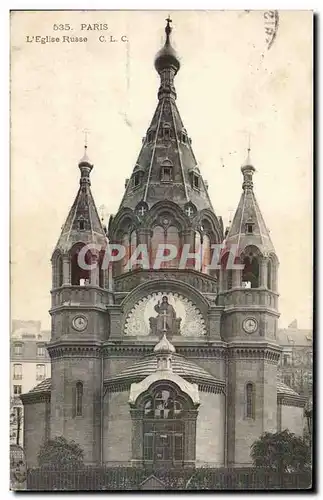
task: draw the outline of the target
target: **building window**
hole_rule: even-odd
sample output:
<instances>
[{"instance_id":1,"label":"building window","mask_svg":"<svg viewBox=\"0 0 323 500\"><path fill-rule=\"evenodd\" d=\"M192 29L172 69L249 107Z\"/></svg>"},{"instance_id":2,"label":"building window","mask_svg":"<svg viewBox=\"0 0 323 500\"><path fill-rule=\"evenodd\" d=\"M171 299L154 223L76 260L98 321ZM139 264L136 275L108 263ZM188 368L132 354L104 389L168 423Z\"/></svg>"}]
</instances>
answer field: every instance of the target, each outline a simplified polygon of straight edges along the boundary
<instances>
[{"instance_id":1,"label":"building window","mask_svg":"<svg viewBox=\"0 0 323 500\"><path fill-rule=\"evenodd\" d=\"M172 135L171 133L171 129L170 129L169 125L164 125L163 130L163 139L166 140L170 140Z\"/></svg>"},{"instance_id":2,"label":"building window","mask_svg":"<svg viewBox=\"0 0 323 500\"><path fill-rule=\"evenodd\" d=\"M255 393L254 386L251 382L246 385L246 417L254 419L255 417Z\"/></svg>"},{"instance_id":3,"label":"building window","mask_svg":"<svg viewBox=\"0 0 323 500\"><path fill-rule=\"evenodd\" d=\"M155 266L156 269L173 268L177 268L178 264L180 245L180 239L179 232L177 227L171 225L166 229L160 226L155 226L153 230L153 234L151 240L151 256L150 265L152 269ZM157 257L159 250L159 245L169 245L173 245L173 246L177 251L177 253L172 260L168 261L159 261ZM170 251L168 248L165 248L163 254L164 256L169 255Z\"/></svg>"},{"instance_id":4,"label":"building window","mask_svg":"<svg viewBox=\"0 0 323 500\"><path fill-rule=\"evenodd\" d=\"M284 384L289 385L287 386L291 386L291 375L284 375L283 380Z\"/></svg>"},{"instance_id":5,"label":"building window","mask_svg":"<svg viewBox=\"0 0 323 500\"><path fill-rule=\"evenodd\" d=\"M43 364L37 364L36 367L36 380L44 380L46 375L45 374L45 365Z\"/></svg>"},{"instance_id":6,"label":"building window","mask_svg":"<svg viewBox=\"0 0 323 500\"><path fill-rule=\"evenodd\" d=\"M140 184L140 177L139 172L136 172L133 177L133 186L136 187Z\"/></svg>"},{"instance_id":7,"label":"building window","mask_svg":"<svg viewBox=\"0 0 323 500\"><path fill-rule=\"evenodd\" d=\"M14 395L21 395L22 393L22 386L20 385L14 385L13 387L13 391Z\"/></svg>"},{"instance_id":8,"label":"building window","mask_svg":"<svg viewBox=\"0 0 323 500\"><path fill-rule=\"evenodd\" d=\"M143 459L146 464L152 464L163 467L174 467L174 463L181 466L186 459L194 462L195 457L190 455L195 447L195 434L196 430L189 426L190 430L190 435L188 432L188 419L196 418L198 411L191 407L192 403L184 393L178 392L169 384L163 384L158 384L150 393L143 396L136 409L134 414L142 415L142 430L143 442L142 455ZM132 431L138 433L137 421L137 417ZM187 446L186 440L193 440L194 446Z\"/></svg>"},{"instance_id":9,"label":"building window","mask_svg":"<svg viewBox=\"0 0 323 500\"><path fill-rule=\"evenodd\" d=\"M37 348L37 356L41 357L45 356L45 346L43 345L38 345Z\"/></svg>"},{"instance_id":10,"label":"building window","mask_svg":"<svg viewBox=\"0 0 323 500\"><path fill-rule=\"evenodd\" d=\"M242 283L245 287L244 283L250 283L250 287L249 285L248 288L258 288L259 286L259 263L258 259L255 255L251 254L250 255L245 257L243 261L244 269L243 267L242 276Z\"/></svg>"},{"instance_id":11,"label":"building window","mask_svg":"<svg viewBox=\"0 0 323 500\"><path fill-rule=\"evenodd\" d=\"M162 167L161 176L161 180L164 182L170 182L172 179L172 171L171 167L165 166Z\"/></svg>"},{"instance_id":12,"label":"building window","mask_svg":"<svg viewBox=\"0 0 323 500\"><path fill-rule=\"evenodd\" d=\"M199 189L200 182L199 181L199 176L195 174L193 174L193 186L195 189Z\"/></svg>"},{"instance_id":13,"label":"building window","mask_svg":"<svg viewBox=\"0 0 323 500\"><path fill-rule=\"evenodd\" d=\"M183 410L183 404L177 399L173 390L167 387L157 390L155 394L147 399L144 405L144 461L172 462L174 461L183 461L183 450L184 428L181 418Z\"/></svg>"},{"instance_id":14,"label":"building window","mask_svg":"<svg viewBox=\"0 0 323 500\"><path fill-rule=\"evenodd\" d=\"M83 383L81 382L77 382L76 385L76 398L75 402L76 416L82 416L83 410Z\"/></svg>"},{"instance_id":15,"label":"building window","mask_svg":"<svg viewBox=\"0 0 323 500\"><path fill-rule=\"evenodd\" d=\"M15 364L13 368L14 368L13 378L16 380L22 380L22 365L20 364Z\"/></svg>"},{"instance_id":16,"label":"building window","mask_svg":"<svg viewBox=\"0 0 323 500\"><path fill-rule=\"evenodd\" d=\"M18 344L14 344L14 354L17 355L22 355L23 351L23 344L19 343L20 344L16 343Z\"/></svg>"},{"instance_id":17,"label":"building window","mask_svg":"<svg viewBox=\"0 0 323 500\"><path fill-rule=\"evenodd\" d=\"M79 221L79 230L83 231L84 229L85 231L85 220L82 218L80 218Z\"/></svg>"}]
</instances>

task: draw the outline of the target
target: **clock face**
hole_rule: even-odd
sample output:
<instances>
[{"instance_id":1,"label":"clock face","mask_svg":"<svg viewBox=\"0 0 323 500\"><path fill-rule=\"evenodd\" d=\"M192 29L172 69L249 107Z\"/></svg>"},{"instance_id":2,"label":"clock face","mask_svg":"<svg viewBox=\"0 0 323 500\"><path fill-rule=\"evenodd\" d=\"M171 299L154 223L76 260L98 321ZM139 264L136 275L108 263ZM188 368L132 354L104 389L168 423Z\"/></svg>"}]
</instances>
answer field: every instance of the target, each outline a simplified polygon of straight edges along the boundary
<instances>
[{"instance_id":1,"label":"clock face","mask_svg":"<svg viewBox=\"0 0 323 500\"><path fill-rule=\"evenodd\" d=\"M73 320L73 328L79 331L83 331L85 329L87 325L87 321L86 317L82 316L75 316Z\"/></svg>"},{"instance_id":2,"label":"clock face","mask_svg":"<svg viewBox=\"0 0 323 500\"><path fill-rule=\"evenodd\" d=\"M250 334L255 332L257 330L258 324L256 319L252 318L248 318L244 320L243 324L243 328L245 332Z\"/></svg>"}]
</instances>

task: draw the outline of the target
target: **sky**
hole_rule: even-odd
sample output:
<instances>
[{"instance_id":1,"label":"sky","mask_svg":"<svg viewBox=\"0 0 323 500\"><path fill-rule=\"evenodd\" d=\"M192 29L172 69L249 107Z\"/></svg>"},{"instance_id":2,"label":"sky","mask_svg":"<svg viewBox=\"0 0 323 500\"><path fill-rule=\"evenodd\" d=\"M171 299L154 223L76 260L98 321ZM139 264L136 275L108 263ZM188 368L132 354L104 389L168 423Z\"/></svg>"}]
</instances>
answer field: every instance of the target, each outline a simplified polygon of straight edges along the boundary
<instances>
[{"instance_id":1,"label":"sky","mask_svg":"<svg viewBox=\"0 0 323 500\"><path fill-rule=\"evenodd\" d=\"M116 213L124 191L124 180L130 176L140 150L141 144L157 104L158 76L153 65L155 55L163 43L166 11L71 11L13 12L11 19L11 316L16 319L41 320L43 329L50 328L51 255L79 186L78 160L83 156L84 131L88 130L88 154L94 166L91 176L93 194L98 208L104 206L104 216ZM266 41L264 11L224 11L175 11L169 13L173 21L173 44L181 58L181 68L175 79L178 107L203 176L208 182L210 195L216 214L223 216L225 226L233 216L241 195L242 177L240 167L245 160L249 133L251 138L251 155L256 171L254 178L255 193L279 258L280 327L285 327L297 317L299 328L310 328L312 321L312 226L312 122L312 13L308 11L281 11L275 40L269 50ZM37 43L35 36L60 37L60 42ZM87 42L63 42L63 36L87 37ZM95 24L108 24L108 30L82 29ZM54 29L67 24L71 30Z\"/></svg>"}]
</instances>

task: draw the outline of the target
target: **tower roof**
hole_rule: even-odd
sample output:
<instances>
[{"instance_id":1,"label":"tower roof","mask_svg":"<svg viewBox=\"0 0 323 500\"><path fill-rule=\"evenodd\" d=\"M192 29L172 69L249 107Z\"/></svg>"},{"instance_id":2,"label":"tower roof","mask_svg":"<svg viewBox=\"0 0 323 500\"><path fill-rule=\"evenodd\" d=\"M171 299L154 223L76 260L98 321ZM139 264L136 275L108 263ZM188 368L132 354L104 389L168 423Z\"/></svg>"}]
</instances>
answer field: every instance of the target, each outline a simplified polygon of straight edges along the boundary
<instances>
[{"instance_id":1,"label":"tower roof","mask_svg":"<svg viewBox=\"0 0 323 500\"><path fill-rule=\"evenodd\" d=\"M256 170L252 163L250 155L250 149L249 147L247 158L241 168L243 176L242 192L240 200L231 225L226 238L226 242L230 244L238 244L238 251L243 249L247 246L252 245L258 247L261 252L267 254L275 251L273 244L271 240L268 228L267 228L254 193L253 186L253 175Z\"/></svg>"},{"instance_id":2,"label":"tower roof","mask_svg":"<svg viewBox=\"0 0 323 500\"><path fill-rule=\"evenodd\" d=\"M93 168L87 154L87 146L85 146L84 154L78 164L80 171L80 186L73 204L70 210L65 223L62 228L61 234L57 243L55 250L58 249L64 252L69 250L76 242L90 243L95 242L102 245L106 244L106 235L100 220L90 187L90 173Z\"/></svg>"},{"instance_id":3,"label":"tower roof","mask_svg":"<svg viewBox=\"0 0 323 500\"><path fill-rule=\"evenodd\" d=\"M172 200L182 207L190 201L200 210L205 209L213 209L205 183L200 173L195 156L193 152L190 139L184 126L175 101L177 96L174 84L174 78L180 67L178 56L171 45L170 38L171 29L170 24L171 20L167 18L166 35L166 41L164 46L158 53L155 60L155 67L160 76L160 86L158 92L158 104L145 137L131 177L127 183L124 195L119 209L126 208L135 209L139 202L144 202L148 204L149 208L159 201L164 200ZM163 178L163 167L168 167L167 177Z\"/></svg>"}]
</instances>

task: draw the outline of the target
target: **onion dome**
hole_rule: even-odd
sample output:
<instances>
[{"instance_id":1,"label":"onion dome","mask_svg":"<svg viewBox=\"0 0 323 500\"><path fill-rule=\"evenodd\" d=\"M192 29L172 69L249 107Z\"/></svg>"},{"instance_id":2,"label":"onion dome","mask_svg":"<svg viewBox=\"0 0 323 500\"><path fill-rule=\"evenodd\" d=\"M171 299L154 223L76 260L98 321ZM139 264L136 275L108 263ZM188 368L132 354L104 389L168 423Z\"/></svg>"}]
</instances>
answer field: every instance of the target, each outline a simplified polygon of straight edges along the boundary
<instances>
[{"instance_id":1,"label":"onion dome","mask_svg":"<svg viewBox=\"0 0 323 500\"><path fill-rule=\"evenodd\" d=\"M87 145L85 145L84 148L84 154L82 158L81 158L79 162L79 166L86 165L93 167L93 165L91 163L87 154Z\"/></svg>"},{"instance_id":2,"label":"onion dome","mask_svg":"<svg viewBox=\"0 0 323 500\"><path fill-rule=\"evenodd\" d=\"M255 168L252 164L251 158L250 156L250 152L251 150L249 146L247 157L245 161L241 167L241 172L244 173L245 171L251 169L254 173L256 169Z\"/></svg>"},{"instance_id":3,"label":"onion dome","mask_svg":"<svg viewBox=\"0 0 323 500\"><path fill-rule=\"evenodd\" d=\"M162 338L156 345L154 348L154 353L157 354L171 354L176 352L175 348L168 340L165 334L164 334Z\"/></svg>"},{"instance_id":4,"label":"onion dome","mask_svg":"<svg viewBox=\"0 0 323 500\"><path fill-rule=\"evenodd\" d=\"M177 73L180 68L180 62L176 52L171 45L170 40L170 36L172 29L170 23L173 21L169 18L166 19L167 24L165 28L166 38L165 44L163 48L157 53L155 60L155 70L159 73L166 69L172 69Z\"/></svg>"}]
</instances>

